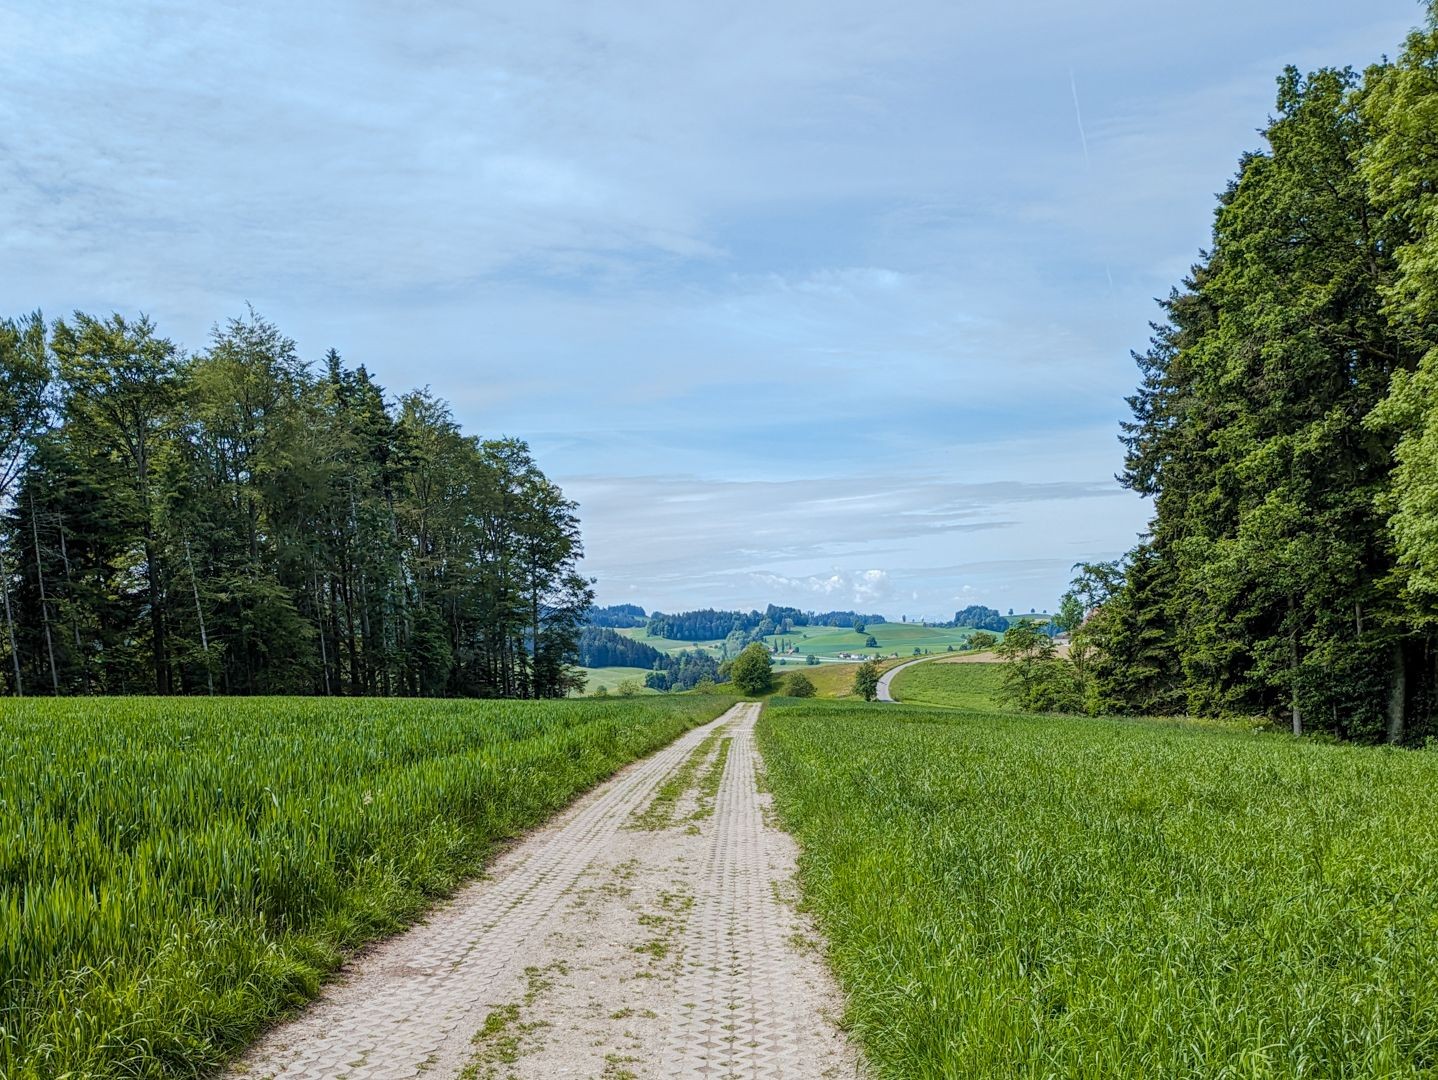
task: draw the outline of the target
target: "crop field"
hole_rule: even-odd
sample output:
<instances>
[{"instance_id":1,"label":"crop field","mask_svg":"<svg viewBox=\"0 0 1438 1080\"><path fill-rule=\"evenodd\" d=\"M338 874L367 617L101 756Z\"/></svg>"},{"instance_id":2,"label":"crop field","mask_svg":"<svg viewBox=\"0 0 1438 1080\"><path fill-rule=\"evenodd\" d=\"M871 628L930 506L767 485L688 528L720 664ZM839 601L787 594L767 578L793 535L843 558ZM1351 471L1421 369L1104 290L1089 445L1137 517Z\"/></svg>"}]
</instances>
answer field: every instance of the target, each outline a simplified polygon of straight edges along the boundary
<instances>
[{"instance_id":1,"label":"crop field","mask_svg":"<svg viewBox=\"0 0 1438 1080\"><path fill-rule=\"evenodd\" d=\"M890 690L899 701L909 704L956 707L987 711L998 709L995 696L1002 687L1003 664L995 662L966 662L950 663L941 659L908 667L894 678Z\"/></svg>"},{"instance_id":2,"label":"crop field","mask_svg":"<svg viewBox=\"0 0 1438 1080\"><path fill-rule=\"evenodd\" d=\"M0 1076L15 1080L67 1077L172 1077L201 1075L246 1043L266 1020L311 996L345 951L402 925L480 866L495 843L539 822L615 769L723 711L728 699L690 696L623 701L471 702L358 699L27 699L6 701L0 719L5 761L0 776Z\"/></svg>"},{"instance_id":3,"label":"crop field","mask_svg":"<svg viewBox=\"0 0 1438 1080\"><path fill-rule=\"evenodd\" d=\"M997 1076L1314 1077L1432 1076L1438 1062L1438 753L1330 745L1241 729L820 702L778 704L763 716L758 732L780 813L802 844L801 877L849 1001L849 1018L878 1076L916 1078Z\"/></svg>"}]
</instances>

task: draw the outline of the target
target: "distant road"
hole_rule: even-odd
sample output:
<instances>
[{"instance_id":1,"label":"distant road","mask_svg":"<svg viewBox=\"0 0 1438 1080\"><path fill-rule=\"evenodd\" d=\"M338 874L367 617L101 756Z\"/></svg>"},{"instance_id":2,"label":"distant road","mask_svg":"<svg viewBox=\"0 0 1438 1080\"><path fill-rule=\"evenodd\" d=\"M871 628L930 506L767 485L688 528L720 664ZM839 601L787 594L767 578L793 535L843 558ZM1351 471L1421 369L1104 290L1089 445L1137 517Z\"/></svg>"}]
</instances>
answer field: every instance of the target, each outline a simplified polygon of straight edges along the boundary
<instances>
[{"instance_id":1,"label":"distant road","mask_svg":"<svg viewBox=\"0 0 1438 1080\"><path fill-rule=\"evenodd\" d=\"M932 661L939 658L935 656L927 656L919 659L908 661L889 670L880 677L877 688L877 700L885 702L894 702L898 700L891 696L890 685L894 677L906 669L917 664Z\"/></svg>"}]
</instances>

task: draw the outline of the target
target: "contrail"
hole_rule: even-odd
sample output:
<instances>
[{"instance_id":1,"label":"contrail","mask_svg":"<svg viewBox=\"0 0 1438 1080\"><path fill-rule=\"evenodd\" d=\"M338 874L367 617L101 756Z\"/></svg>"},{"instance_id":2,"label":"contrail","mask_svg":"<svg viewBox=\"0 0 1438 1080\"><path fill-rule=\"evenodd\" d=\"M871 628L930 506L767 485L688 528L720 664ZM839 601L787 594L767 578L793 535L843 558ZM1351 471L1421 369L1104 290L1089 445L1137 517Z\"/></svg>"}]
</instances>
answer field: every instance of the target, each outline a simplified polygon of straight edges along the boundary
<instances>
[{"instance_id":1,"label":"contrail","mask_svg":"<svg viewBox=\"0 0 1438 1080\"><path fill-rule=\"evenodd\" d=\"M1074 72L1070 68L1070 81L1077 124L1081 140L1086 169L1090 166L1089 149L1081 113Z\"/></svg>"}]
</instances>

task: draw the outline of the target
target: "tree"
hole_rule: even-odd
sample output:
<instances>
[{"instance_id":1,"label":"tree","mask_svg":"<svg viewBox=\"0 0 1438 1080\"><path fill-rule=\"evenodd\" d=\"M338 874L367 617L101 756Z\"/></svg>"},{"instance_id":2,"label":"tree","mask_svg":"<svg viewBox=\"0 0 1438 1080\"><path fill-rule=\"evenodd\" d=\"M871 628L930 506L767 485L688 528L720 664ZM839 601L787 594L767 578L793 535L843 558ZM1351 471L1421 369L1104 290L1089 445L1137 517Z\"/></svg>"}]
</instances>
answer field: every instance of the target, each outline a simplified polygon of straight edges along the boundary
<instances>
[{"instance_id":1,"label":"tree","mask_svg":"<svg viewBox=\"0 0 1438 1080\"><path fill-rule=\"evenodd\" d=\"M981 651L991 649L1000 639L995 634L981 630L969 636L966 643L972 650Z\"/></svg>"},{"instance_id":2,"label":"tree","mask_svg":"<svg viewBox=\"0 0 1438 1080\"><path fill-rule=\"evenodd\" d=\"M771 659L769 652L761 643L754 643L745 648L734 661L730 675L735 687L748 696L755 696L767 693L773 688L772 678Z\"/></svg>"},{"instance_id":3,"label":"tree","mask_svg":"<svg viewBox=\"0 0 1438 1080\"><path fill-rule=\"evenodd\" d=\"M27 460L36 438L46 427L49 412L48 391L52 369L45 326L41 314L37 312L26 318L0 321L0 513L8 507L13 484ZM24 694L20 657L10 597L9 569L0 559L0 586L15 693Z\"/></svg>"},{"instance_id":4,"label":"tree","mask_svg":"<svg viewBox=\"0 0 1438 1080\"><path fill-rule=\"evenodd\" d=\"M794 698L813 698L817 692L816 686L808 676L801 672L795 672L788 675L784 681L783 692L786 696Z\"/></svg>"},{"instance_id":5,"label":"tree","mask_svg":"<svg viewBox=\"0 0 1438 1080\"><path fill-rule=\"evenodd\" d=\"M806 657L806 665L811 666L817 666L820 662L817 656L810 652Z\"/></svg>"},{"instance_id":6,"label":"tree","mask_svg":"<svg viewBox=\"0 0 1438 1080\"><path fill-rule=\"evenodd\" d=\"M1078 712L1082 707L1082 692L1073 675L1073 668L1057 655L1053 639L1042 632L1038 624L1026 620L1013 624L996 650L1005 665L1002 699L1028 711L1038 712L1061 711Z\"/></svg>"},{"instance_id":7,"label":"tree","mask_svg":"<svg viewBox=\"0 0 1438 1080\"><path fill-rule=\"evenodd\" d=\"M866 632L866 624L864 619L856 617L852 621L852 628L855 633L861 634Z\"/></svg>"},{"instance_id":8,"label":"tree","mask_svg":"<svg viewBox=\"0 0 1438 1080\"><path fill-rule=\"evenodd\" d=\"M866 638L865 645L866 648L878 648L879 646L875 636L870 635Z\"/></svg>"},{"instance_id":9,"label":"tree","mask_svg":"<svg viewBox=\"0 0 1438 1080\"><path fill-rule=\"evenodd\" d=\"M626 698L637 696L642 688L642 685L638 679L632 678L625 678L618 683L615 691L618 696Z\"/></svg>"},{"instance_id":10,"label":"tree","mask_svg":"<svg viewBox=\"0 0 1438 1080\"><path fill-rule=\"evenodd\" d=\"M1075 592L1071 590L1064 595L1060 603L1058 613L1054 616L1053 623L1061 633L1072 633L1082 624L1085 612L1084 603Z\"/></svg>"},{"instance_id":11,"label":"tree","mask_svg":"<svg viewBox=\"0 0 1438 1080\"><path fill-rule=\"evenodd\" d=\"M142 547L142 572L146 580L154 691L168 694L172 687L170 661L166 643L167 603L162 555L160 474L163 458L172 449L179 391L179 355L173 343L156 335L151 321L143 316L132 324L117 314L103 321L77 311L70 323L56 322L52 343L64 388L65 420L79 438L92 441L101 451L118 456L127 465L126 486L112 494L126 504Z\"/></svg>"},{"instance_id":12,"label":"tree","mask_svg":"<svg viewBox=\"0 0 1438 1080\"><path fill-rule=\"evenodd\" d=\"M865 661L856 669L852 685L852 692L861 697L866 702L873 701L877 693L880 676L879 668L874 661Z\"/></svg>"}]
</instances>

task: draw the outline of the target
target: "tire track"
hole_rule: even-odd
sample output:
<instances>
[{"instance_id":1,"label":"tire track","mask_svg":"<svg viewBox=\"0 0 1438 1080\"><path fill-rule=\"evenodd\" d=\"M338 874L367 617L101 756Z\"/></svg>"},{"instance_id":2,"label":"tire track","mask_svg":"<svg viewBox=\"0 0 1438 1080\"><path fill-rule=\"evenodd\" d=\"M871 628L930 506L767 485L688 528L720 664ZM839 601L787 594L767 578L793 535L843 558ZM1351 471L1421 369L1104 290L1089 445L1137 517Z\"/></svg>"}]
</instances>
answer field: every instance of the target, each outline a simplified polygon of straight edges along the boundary
<instances>
[{"instance_id":1,"label":"tire track","mask_svg":"<svg viewBox=\"0 0 1438 1080\"><path fill-rule=\"evenodd\" d=\"M741 705L720 718L685 734L668 747L627 768L583 799L556 821L497 860L492 877L468 887L428 923L383 944L358 964L352 976L328 990L316 1005L294 1021L276 1027L239 1063L233 1075L291 1080L398 1080L421 1075L439 1062L466 1055L471 1034L482 1024L484 1003L493 998L497 986L525 968L527 958L547 932L550 917L629 815L708 733L743 713Z\"/></svg>"}]
</instances>

